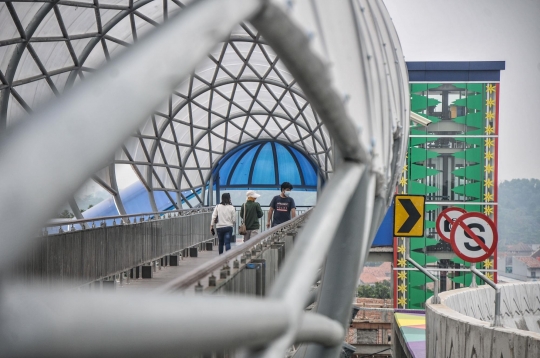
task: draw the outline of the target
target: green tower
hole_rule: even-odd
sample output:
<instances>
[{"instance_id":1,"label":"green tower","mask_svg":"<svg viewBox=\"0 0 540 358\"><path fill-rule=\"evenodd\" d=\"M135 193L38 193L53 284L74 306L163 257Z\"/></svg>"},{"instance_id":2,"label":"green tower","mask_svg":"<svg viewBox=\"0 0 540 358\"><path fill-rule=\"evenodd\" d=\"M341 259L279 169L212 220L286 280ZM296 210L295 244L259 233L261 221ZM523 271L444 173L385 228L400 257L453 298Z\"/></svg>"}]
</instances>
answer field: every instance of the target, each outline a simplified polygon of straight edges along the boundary
<instances>
[{"instance_id":1,"label":"green tower","mask_svg":"<svg viewBox=\"0 0 540 358\"><path fill-rule=\"evenodd\" d=\"M450 244L440 238L435 227L436 218L445 208L458 207L470 212L482 212L497 223L497 182L498 116L500 70L504 70L504 62L408 62L411 100L410 105L411 111L429 119L431 123L427 127L411 122L408 153L403 172L396 191L400 194L426 195L425 236L420 238L394 238L394 306L400 308L423 309L425 301L433 294L433 282L421 272L407 269L413 267L404 260L407 254L420 265L433 269L432 273L439 278L439 292L471 285L471 274L464 270L472 264L454 255ZM480 269L496 269L496 250L493 255L482 262L474 264ZM496 274L489 272L485 275L496 280Z\"/></svg>"}]
</instances>

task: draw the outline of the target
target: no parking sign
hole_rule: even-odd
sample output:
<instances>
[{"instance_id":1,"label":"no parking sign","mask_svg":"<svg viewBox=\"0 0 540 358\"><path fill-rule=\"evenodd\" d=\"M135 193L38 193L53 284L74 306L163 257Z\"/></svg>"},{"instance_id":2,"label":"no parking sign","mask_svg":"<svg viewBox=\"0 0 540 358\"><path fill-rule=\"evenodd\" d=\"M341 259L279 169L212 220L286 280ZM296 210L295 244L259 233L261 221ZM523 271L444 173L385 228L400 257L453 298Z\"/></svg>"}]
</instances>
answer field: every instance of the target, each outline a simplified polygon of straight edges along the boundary
<instances>
[{"instance_id":1,"label":"no parking sign","mask_svg":"<svg viewBox=\"0 0 540 358\"><path fill-rule=\"evenodd\" d=\"M466 210L456 207L452 207L446 209L441 212L437 218L436 223L436 228L437 232L441 238L443 240L449 243L451 243L450 235L452 226L455 220L456 220L462 215L466 213Z\"/></svg>"},{"instance_id":2,"label":"no parking sign","mask_svg":"<svg viewBox=\"0 0 540 358\"><path fill-rule=\"evenodd\" d=\"M476 212L463 214L453 223L450 234L451 244L453 249L457 256L466 261L471 262L480 262L490 257L494 252L497 246L498 236L496 227L492 220L484 214Z\"/></svg>"}]
</instances>

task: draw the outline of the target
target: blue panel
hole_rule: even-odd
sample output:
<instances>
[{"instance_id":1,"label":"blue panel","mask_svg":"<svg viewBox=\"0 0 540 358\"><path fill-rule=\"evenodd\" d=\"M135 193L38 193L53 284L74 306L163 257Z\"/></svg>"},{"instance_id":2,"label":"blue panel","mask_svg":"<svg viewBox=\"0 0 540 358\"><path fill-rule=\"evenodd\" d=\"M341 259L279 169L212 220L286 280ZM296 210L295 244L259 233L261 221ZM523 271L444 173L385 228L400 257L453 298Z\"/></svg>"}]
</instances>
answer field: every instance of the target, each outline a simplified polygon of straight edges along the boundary
<instances>
[{"instance_id":1,"label":"blue panel","mask_svg":"<svg viewBox=\"0 0 540 358\"><path fill-rule=\"evenodd\" d=\"M108 216L115 216L119 215L119 214L113 200L111 196L111 198L105 200L97 204L91 208L82 213L84 217L88 219L92 218Z\"/></svg>"},{"instance_id":2,"label":"blue panel","mask_svg":"<svg viewBox=\"0 0 540 358\"><path fill-rule=\"evenodd\" d=\"M487 81L485 82L492 81L500 81L500 71L496 70L493 70L489 71L470 71L469 74L469 81Z\"/></svg>"},{"instance_id":3,"label":"blue panel","mask_svg":"<svg viewBox=\"0 0 540 358\"><path fill-rule=\"evenodd\" d=\"M271 143L266 143L255 159L256 162L254 168L251 183L255 185L260 184L275 184L275 167L274 156ZM281 166L281 162L279 165Z\"/></svg>"},{"instance_id":4,"label":"blue panel","mask_svg":"<svg viewBox=\"0 0 540 358\"><path fill-rule=\"evenodd\" d=\"M408 73L409 77L409 81L416 82L425 82L425 76L426 72L425 71L413 70L409 70Z\"/></svg>"},{"instance_id":5,"label":"blue panel","mask_svg":"<svg viewBox=\"0 0 540 358\"><path fill-rule=\"evenodd\" d=\"M295 160L290 153L285 147L278 143L275 144L276 149L276 153L278 160L279 183L289 182L293 185L302 185L300 174L301 167L299 168Z\"/></svg>"},{"instance_id":6,"label":"blue panel","mask_svg":"<svg viewBox=\"0 0 540 358\"><path fill-rule=\"evenodd\" d=\"M295 155L299 163L304 176L305 184L307 186L317 186L317 174L313 166L309 160L305 156L295 149L291 147L291 149Z\"/></svg>"},{"instance_id":7,"label":"blue panel","mask_svg":"<svg viewBox=\"0 0 540 358\"><path fill-rule=\"evenodd\" d=\"M450 81L454 82L461 81L468 81L468 71L464 70L460 71L453 71L437 70L435 71L426 71L426 81Z\"/></svg>"},{"instance_id":8,"label":"blue panel","mask_svg":"<svg viewBox=\"0 0 540 358\"><path fill-rule=\"evenodd\" d=\"M505 70L505 61L472 61L471 60L469 69L472 70L490 71L491 70Z\"/></svg>"},{"instance_id":9,"label":"blue panel","mask_svg":"<svg viewBox=\"0 0 540 358\"><path fill-rule=\"evenodd\" d=\"M162 211L167 210L173 205L169 199L164 191L154 191L154 196L156 203L156 204L158 211ZM174 195L172 200L176 200L176 196Z\"/></svg>"},{"instance_id":10,"label":"blue panel","mask_svg":"<svg viewBox=\"0 0 540 358\"><path fill-rule=\"evenodd\" d=\"M505 61L446 61L420 62L412 61L410 62L406 62L407 67L409 71L421 71L428 70L426 71L441 70L445 71L454 70L486 71L495 70L505 70Z\"/></svg>"},{"instance_id":11,"label":"blue panel","mask_svg":"<svg viewBox=\"0 0 540 358\"><path fill-rule=\"evenodd\" d=\"M122 190L121 189L120 196L124 204L125 209L128 214L152 212L147 190L142 184L141 182L137 181L137 182Z\"/></svg>"},{"instance_id":12,"label":"blue panel","mask_svg":"<svg viewBox=\"0 0 540 358\"><path fill-rule=\"evenodd\" d=\"M231 170L234 164L240 155L241 155L250 147L248 146L245 147L238 150L230 156L223 159L225 161L224 162L220 169L219 174L219 178L220 185L227 185L226 181L228 178Z\"/></svg>"},{"instance_id":13,"label":"blue panel","mask_svg":"<svg viewBox=\"0 0 540 358\"><path fill-rule=\"evenodd\" d=\"M255 146L245 155L238 161L235 161L239 163L235 168L230 183L231 185L246 184L248 183L250 168L255 154L259 146Z\"/></svg>"},{"instance_id":14,"label":"blue panel","mask_svg":"<svg viewBox=\"0 0 540 358\"><path fill-rule=\"evenodd\" d=\"M426 62L426 70L429 71L456 71L463 70L468 71L469 69L469 62L464 62L459 61L455 62Z\"/></svg>"},{"instance_id":15,"label":"blue panel","mask_svg":"<svg viewBox=\"0 0 540 358\"><path fill-rule=\"evenodd\" d=\"M505 61L481 61L461 62L407 62L409 81L416 82L435 82L444 81L448 82L469 81L481 81L485 82L494 81L500 81L500 71L505 69Z\"/></svg>"},{"instance_id":16,"label":"blue panel","mask_svg":"<svg viewBox=\"0 0 540 358\"><path fill-rule=\"evenodd\" d=\"M426 68L426 62L406 62L407 67L409 72L412 71L424 71Z\"/></svg>"},{"instance_id":17,"label":"blue panel","mask_svg":"<svg viewBox=\"0 0 540 358\"><path fill-rule=\"evenodd\" d=\"M392 205L389 208L378 230L373 243L372 246L393 246L393 217L394 205L392 201Z\"/></svg>"}]
</instances>

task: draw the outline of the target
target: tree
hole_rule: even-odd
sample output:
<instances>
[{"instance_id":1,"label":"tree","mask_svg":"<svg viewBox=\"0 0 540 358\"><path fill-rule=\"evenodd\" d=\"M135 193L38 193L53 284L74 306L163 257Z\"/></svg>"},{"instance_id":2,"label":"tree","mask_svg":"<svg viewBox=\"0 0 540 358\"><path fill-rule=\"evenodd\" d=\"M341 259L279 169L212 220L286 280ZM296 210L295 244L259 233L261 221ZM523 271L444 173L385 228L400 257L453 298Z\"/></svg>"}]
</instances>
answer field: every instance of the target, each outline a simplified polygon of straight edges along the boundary
<instances>
[{"instance_id":1,"label":"tree","mask_svg":"<svg viewBox=\"0 0 540 358\"><path fill-rule=\"evenodd\" d=\"M64 209L59 215L58 213L58 217L63 218L73 218L74 216L74 214L70 212L66 209Z\"/></svg>"},{"instance_id":2,"label":"tree","mask_svg":"<svg viewBox=\"0 0 540 358\"><path fill-rule=\"evenodd\" d=\"M391 291L391 285L389 280L385 280L381 282L377 282L373 285L358 285L358 297L374 298L385 299L389 299Z\"/></svg>"},{"instance_id":3,"label":"tree","mask_svg":"<svg viewBox=\"0 0 540 358\"><path fill-rule=\"evenodd\" d=\"M90 204L87 209L81 209L81 213L83 213L87 210L93 207L95 205Z\"/></svg>"}]
</instances>

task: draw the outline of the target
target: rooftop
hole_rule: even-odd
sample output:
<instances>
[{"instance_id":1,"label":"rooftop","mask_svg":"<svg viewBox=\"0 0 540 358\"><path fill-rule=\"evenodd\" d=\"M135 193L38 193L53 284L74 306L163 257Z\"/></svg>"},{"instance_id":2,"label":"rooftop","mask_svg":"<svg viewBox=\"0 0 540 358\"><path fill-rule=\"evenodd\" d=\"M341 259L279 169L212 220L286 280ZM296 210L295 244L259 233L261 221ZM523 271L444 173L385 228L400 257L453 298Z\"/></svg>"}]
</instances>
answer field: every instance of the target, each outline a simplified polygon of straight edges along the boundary
<instances>
[{"instance_id":1,"label":"rooftop","mask_svg":"<svg viewBox=\"0 0 540 358\"><path fill-rule=\"evenodd\" d=\"M503 248L501 251L508 252L532 252L533 250L531 246L523 243L517 243L519 244L512 245L508 245L504 247Z\"/></svg>"},{"instance_id":2,"label":"rooftop","mask_svg":"<svg viewBox=\"0 0 540 358\"><path fill-rule=\"evenodd\" d=\"M527 267L532 268L540 268L540 260L537 259L529 256L525 256L527 257L517 257L515 258L521 261L527 265Z\"/></svg>"}]
</instances>

